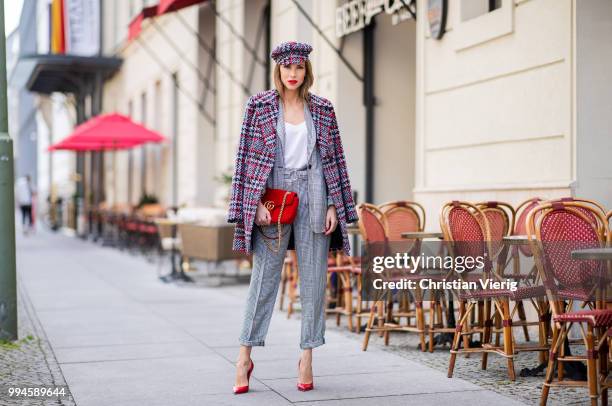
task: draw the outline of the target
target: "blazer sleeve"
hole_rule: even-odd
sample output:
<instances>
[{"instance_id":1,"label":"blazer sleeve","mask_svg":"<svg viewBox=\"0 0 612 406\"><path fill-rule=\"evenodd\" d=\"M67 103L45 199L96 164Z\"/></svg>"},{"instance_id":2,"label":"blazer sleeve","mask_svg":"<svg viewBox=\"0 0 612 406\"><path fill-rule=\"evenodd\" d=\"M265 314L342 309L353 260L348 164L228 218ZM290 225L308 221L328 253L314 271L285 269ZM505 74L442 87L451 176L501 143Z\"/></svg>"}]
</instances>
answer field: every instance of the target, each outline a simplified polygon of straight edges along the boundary
<instances>
[{"instance_id":1,"label":"blazer sleeve","mask_svg":"<svg viewBox=\"0 0 612 406\"><path fill-rule=\"evenodd\" d=\"M243 221L243 206L244 184L244 178L246 171L245 163L247 154L249 132L252 131L255 112L254 108L253 95L246 102L239 143L235 163L235 171L232 179L231 194L227 223L235 223Z\"/></svg>"},{"instance_id":2,"label":"blazer sleeve","mask_svg":"<svg viewBox=\"0 0 612 406\"><path fill-rule=\"evenodd\" d=\"M333 105L331 109L332 121L331 135L339 172L341 193L344 201L345 209L346 222L350 223L358 221L358 215L356 211L351 188L346 161L337 120Z\"/></svg>"}]
</instances>

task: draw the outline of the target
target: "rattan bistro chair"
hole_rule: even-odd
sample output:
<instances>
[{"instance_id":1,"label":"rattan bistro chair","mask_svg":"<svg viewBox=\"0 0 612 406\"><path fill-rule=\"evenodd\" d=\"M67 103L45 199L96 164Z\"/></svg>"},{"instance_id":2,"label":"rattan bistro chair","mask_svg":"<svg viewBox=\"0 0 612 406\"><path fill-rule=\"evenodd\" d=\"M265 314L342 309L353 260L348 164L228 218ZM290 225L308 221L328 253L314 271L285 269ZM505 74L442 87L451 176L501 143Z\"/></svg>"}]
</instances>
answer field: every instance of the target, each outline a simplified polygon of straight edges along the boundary
<instances>
[{"instance_id":1,"label":"rattan bistro chair","mask_svg":"<svg viewBox=\"0 0 612 406\"><path fill-rule=\"evenodd\" d=\"M529 245L524 245L512 246L513 274L520 278L521 282L531 284L530 288L537 291L538 296L530 299L532 304L538 313L539 319L537 323L540 344L549 347L549 339L551 335L550 323L551 315L545 295L545 290L534 263L529 272L522 274L520 268L520 256L527 258L533 258L533 253ZM530 212L544 200L539 197L534 197L519 204L516 210L516 221L514 227L513 235L520 236L527 234L527 218ZM539 354L540 362L545 362L547 359L545 351ZM525 326L535 325L537 322L524 322ZM516 350L520 351L521 347L517 346ZM526 339L529 336L525 335Z\"/></svg>"},{"instance_id":2,"label":"rattan bistro chair","mask_svg":"<svg viewBox=\"0 0 612 406\"><path fill-rule=\"evenodd\" d=\"M522 275L514 269L515 272L509 274L505 272L510 261L506 261L511 248L516 248L516 246L510 247L503 243L503 237L509 234L514 229L514 223L512 219L515 215L514 209L509 204L500 202L486 202L478 205L486 216L490 225L493 254L497 259L497 273L501 278L514 280L518 285L518 290L509 292L509 297L515 305L511 307L510 319L514 319L515 314L520 319L516 322L512 321L512 328L522 327L525 339L529 343L528 325L538 326L538 343L519 345L514 343L514 352L531 351L539 351L541 361L545 361L545 353L548 349L548 344L546 336L548 307L545 298L545 290L536 273L531 272L526 275ZM523 301L530 301L537 313L538 321L527 321ZM496 317L496 345L499 345L500 320ZM486 369L487 359L487 353L483 353L483 369ZM515 267L519 262L517 258L513 258ZM490 340L490 334L485 330L485 334Z\"/></svg>"},{"instance_id":3,"label":"rattan bistro chair","mask_svg":"<svg viewBox=\"0 0 612 406\"><path fill-rule=\"evenodd\" d=\"M602 247L607 241L608 225L600 210L589 203L565 200L542 203L532 210L527 219L527 229L531 247L534 252L537 266L543 280L553 317L553 336L546 374L541 397L541 405L546 405L551 386L572 387L582 386L588 388L591 405L597 405L597 399L601 394L602 404L607 404L607 392L610 385L608 379L608 347L612 325L612 310L601 308L593 308L594 299L593 294L602 287L607 287L610 282L606 273L606 264L601 261L572 259L571 252L577 249ZM570 355L565 353L565 341L572 324L578 324L586 351L585 355ZM587 381L563 380L563 363L587 361ZM574 301L582 301L590 306L590 310L570 311ZM555 363L557 367L557 380L554 379ZM599 361L599 376L596 361Z\"/></svg>"},{"instance_id":4,"label":"rattan bistro chair","mask_svg":"<svg viewBox=\"0 0 612 406\"><path fill-rule=\"evenodd\" d=\"M401 253L407 252L418 257L421 251L421 239L406 239L401 236L402 232L421 232L425 229L426 214L422 205L411 201L393 201L378 205L379 209L383 215L383 222L386 226L386 235L390 248L389 255L393 255L397 252ZM400 291L397 296L398 310L394 311L394 300L388 300L386 308L387 312L385 326L392 327L397 331L416 332L419 336L421 351L426 351L426 343L425 338L427 330L422 294L418 293L412 297L409 293ZM442 315L440 301L430 301L430 348L433 352L433 342L434 326L439 327L441 320L436 321L436 317L441 319ZM385 345L388 345L390 331L395 331L387 329L384 333ZM402 325L400 321L402 317L406 317L406 323ZM418 275L412 274L413 279L419 279ZM414 317L414 323L410 322Z\"/></svg>"},{"instance_id":5,"label":"rattan bistro chair","mask_svg":"<svg viewBox=\"0 0 612 406\"><path fill-rule=\"evenodd\" d=\"M503 237L507 236L513 227L515 214L514 208L507 203L493 201L478 202L474 205L479 208L488 221L490 229L491 258L497 258L497 264L501 273L505 268L505 260L507 256L507 247L504 246ZM477 313L472 312L472 323L477 325L483 332L480 337L481 345L490 342L492 333L496 332L496 346L500 346L501 320L497 312L491 320L495 325L495 330L488 324L485 318L491 318L490 314L485 315L485 309L490 309L492 304L490 299L486 298L477 304L478 308L477 321L475 319ZM486 369L488 357L488 352L482 352L482 368ZM524 310L518 314L523 323L525 320ZM518 306L514 308L518 311Z\"/></svg>"},{"instance_id":6,"label":"rattan bistro chair","mask_svg":"<svg viewBox=\"0 0 612 406\"><path fill-rule=\"evenodd\" d=\"M328 297L328 303L334 303L335 307L327 307L326 314L336 314L336 325L339 327L342 315L347 317L347 326L349 330L359 332L360 328L360 317L356 326L353 323L353 315L356 309L359 315L361 311L361 288L359 275L361 274L361 268L357 260L342 253L338 252L329 256L328 261L327 283ZM356 285L357 297L357 308L353 303L353 285ZM332 281L332 277L335 273L336 277L337 288L333 290Z\"/></svg>"},{"instance_id":7,"label":"rattan bistro chair","mask_svg":"<svg viewBox=\"0 0 612 406\"><path fill-rule=\"evenodd\" d=\"M509 303L510 291L499 290L494 292L481 290L457 290L460 307L459 322L455 329L447 377L452 378L457 355L461 353L495 353L507 359L508 375L511 380L515 380L514 359L514 344L512 334L512 322ZM483 278L494 278L493 265L496 258L492 255L494 252L491 235L491 228L487 217L481 209L471 203L462 201L453 201L444 205L441 211L440 224L448 245L449 254L453 257L484 257L484 267L481 275L476 265L454 275L460 280L466 282L479 280ZM489 343L492 319L491 313L500 315L502 322L503 346L494 346ZM471 315L479 301L484 301L484 308L483 327L470 323ZM484 341L481 347L469 348L469 338L475 334L480 334ZM486 357L483 357L482 368L486 369ZM463 348L460 348L460 342L463 337Z\"/></svg>"},{"instance_id":8,"label":"rattan bistro chair","mask_svg":"<svg viewBox=\"0 0 612 406\"><path fill-rule=\"evenodd\" d=\"M611 242L612 242L612 210L610 210L606 215L606 221L608 225L608 241Z\"/></svg>"},{"instance_id":9,"label":"rattan bistro chair","mask_svg":"<svg viewBox=\"0 0 612 406\"><path fill-rule=\"evenodd\" d=\"M367 203L361 203L357 208L359 215L359 227L362 239L368 246L368 257L387 255L388 245L387 233L384 215L377 206ZM366 352L371 332L376 331L382 336L387 329L397 329L394 327L384 325L386 316L384 311L387 298L387 291L384 291L372 301L369 313L368 321L366 326L362 350Z\"/></svg>"}]
</instances>

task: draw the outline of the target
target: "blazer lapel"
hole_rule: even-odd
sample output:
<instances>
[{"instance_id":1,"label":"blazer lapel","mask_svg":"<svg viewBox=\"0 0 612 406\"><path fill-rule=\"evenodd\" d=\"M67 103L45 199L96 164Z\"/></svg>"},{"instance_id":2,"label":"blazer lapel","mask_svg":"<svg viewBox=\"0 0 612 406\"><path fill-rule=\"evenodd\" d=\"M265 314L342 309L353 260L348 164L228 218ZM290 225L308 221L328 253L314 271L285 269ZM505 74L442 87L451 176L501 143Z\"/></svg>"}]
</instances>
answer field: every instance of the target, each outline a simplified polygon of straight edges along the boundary
<instances>
[{"instance_id":1,"label":"blazer lapel","mask_svg":"<svg viewBox=\"0 0 612 406\"><path fill-rule=\"evenodd\" d=\"M309 162L316 142L316 134L315 129L316 127L313 121L313 116L310 111L308 103L304 103L304 116L306 123L308 131L307 161Z\"/></svg>"}]
</instances>

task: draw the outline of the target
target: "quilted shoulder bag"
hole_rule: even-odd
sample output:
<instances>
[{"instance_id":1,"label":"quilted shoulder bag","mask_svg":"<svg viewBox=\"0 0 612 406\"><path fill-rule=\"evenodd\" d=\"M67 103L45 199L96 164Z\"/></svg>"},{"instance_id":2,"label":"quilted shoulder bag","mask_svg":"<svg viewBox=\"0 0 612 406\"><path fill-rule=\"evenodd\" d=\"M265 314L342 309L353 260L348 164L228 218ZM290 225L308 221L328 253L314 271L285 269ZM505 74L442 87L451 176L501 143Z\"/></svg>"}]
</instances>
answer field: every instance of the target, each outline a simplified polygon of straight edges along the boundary
<instances>
[{"instance_id":1,"label":"quilted shoulder bag","mask_svg":"<svg viewBox=\"0 0 612 406\"><path fill-rule=\"evenodd\" d=\"M263 231L263 227L259 226L261 233L266 239L265 241L268 248L274 252L279 252L280 248L282 233L282 224L292 224L296 216L299 203L299 198L296 192L278 189L267 188L261 200L263 205L267 208L271 215L271 224L277 224L278 230L278 237L267 236ZM275 250L267 240L269 239L278 239L277 246Z\"/></svg>"}]
</instances>

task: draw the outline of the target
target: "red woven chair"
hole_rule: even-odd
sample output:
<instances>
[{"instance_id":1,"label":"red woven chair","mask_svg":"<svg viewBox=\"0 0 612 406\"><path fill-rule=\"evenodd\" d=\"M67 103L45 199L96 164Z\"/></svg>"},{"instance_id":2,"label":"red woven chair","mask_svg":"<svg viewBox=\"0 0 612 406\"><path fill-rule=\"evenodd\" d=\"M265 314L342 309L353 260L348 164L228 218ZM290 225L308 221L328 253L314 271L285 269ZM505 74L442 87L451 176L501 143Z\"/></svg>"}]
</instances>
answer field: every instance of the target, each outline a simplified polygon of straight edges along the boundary
<instances>
[{"instance_id":1,"label":"red woven chair","mask_svg":"<svg viewBox=\"0 0 612 406\"><path fill-rule=\"evenodd\" d=\"M551 315L545 295L545 291L534 263L529 272L523 275L520 269L520 254L527 258L532 258L533 254L529 245L525 244L512 247L513 274L521 277L521 281L529 283L532 288L537 290L539 295L537 299L531 299L531 302L538 313L539 317L538 326L539 342L549 347L549 337L551 336L550 323ZM539 197L534 197L523 202L516 208L516 220L513 235L527 235L527 218L530 212L544 200ZM543 362L547 361L546 353L540 352L540 361ZM526 322L524 326L534 325L536 322ZM516 349L520 351L520 346ZM526 332L526 339L528 333Z\"/></svg>"},{"instance_id":2,"label":"red woven chair","mask_svg":"<svg viewBox=\"0 0 612 406\"><path fill-rule=\"evenodd\" d=\"M612 210L610 210L606 215L606 221L608 225L608 231L609 229L608 237L608 241L612 241Z\"/></svg>"},{"instance_id":3,"label":"red woven chair","mask_svg":"<svg viewBox=\"0 0 612 406\"><path fill-rule=\"evenodd\" d=\"M296 263L296 255L294 250L287 250L281 273L281 279L280 288L281 290L279 304L279 308L282 312L284 306L285 296L287 296L288 301L287 318L290 318L293 312L293 308L298 299L297 288L298 275Z\"/></svg>"},{"instance_id":4,"label":"red woven chair","mask_svg":"<svg viewBox=\"0 0 612 406\"><path fill-rule=\"evenodd\" d=\"M359 227L363 242L368 244L368 256L383 256L387 254L388 246L388 242L385 216L378 207L372 204L362 203L358 206L359 218ZM366 326L362 350L366 352L371 332L378 332L382 336L386 330L393 330L397 328L388 325L385 326L386 317L384 310L387 298L387 289L380 296L375 298L369 309L369 314L368 321ZM374 325L375 320L377 325Z\"/></svg>"},{"instance_id":5,"label":"red woven chair","mask_svg":"<svg viewBox=\"0 0 612 406\"><path fill-rule=\"evenodd\" d=\"M602 247L606 242L608 226L600 209L588 202L564 201L545 202L537 206L529 215L527 221L527 229L537 266L543 280L553 317L553 336L546 375L541 398L541 404L546 405L551 386L588 387L591 405L597 405L597 399L601 394L602 404L607 404L608 348L608 332L612 325L612 310L591 308L594 301L593 293L610 284L606 277L605 265L602 261L588 260L575 260L571 258L571 252L577 249ZM579 324L583 342L586 348L586 355L565 355L564 343L572 324ZM587 361L587 381L569 381L563 379L563 363ZM591 310L571 311L574 300L586 301ZM599 378L597 372L596 359L599 360ZM557 367L557 379L554 380L555 363Z\"/></svg>"},{"instance_id":6,"label":"red woven chair","mask_svg":"<svg viewBox=\"0 0 612 406\"><path fill-rule=\"evenodd\" d=\"M576 202L581 203L586 206L592 210L587 209L582 206L573 208L576 210L580 211L588 217L593 221L597 221L596 217L592 213L592 211L596 212L600 214L605 217L606 211L604 207L599 203L593 200L576 197L562 197L564 198L549 200L548 202L554 203L555 202Z\"/></svg>"},{"instance_id":7,"label":"red woven chair","mask_svg":"<svg viewBox=\"0 0 612 406\"><path fill-rule=\"evenodd\" d=\"M336 304L334 308L327 308L326 313L336 314L336 325L340 325L342 315L347 317L347 326L349 330L359 332L360 328L360 319L358 316L358 322L356 328L353 322L353 315L355 311L353 304L353 291L354 279L357 279L357 314L361 313L361 288L359 284L359 278L353 278L361 274L361 268L359 264L353 257L349 257L341 253L331 254L328 260L327 284L329 293L328 300ZM337 290L334 292L332 288L331 278L334 273L337 277Z\"/></svg>"},{"instance_id":8,"label":"red woven chair","mask_svg":"<svg viewBox=\"0 0 612 406\"><path fill-rule=\"evenodd\" d=\"M538 326L539 334L538 344L513 345L515 353L526 351L539 351L541 362L545 361L545 353L548 349L547 333L548 309L543 285L536 278L538 272L531 272L526 275L521 275L519 266L518 249L524 246L509 245L503 243L503 238L518 228L514 225L515 212L511 205L507 203L493 201L480 203L476 205L483 211L490 225L493 254L497 259L496 267L501 278L514 280L519 286L517 290L508 294L514 304L511 308L510 318L513 319L516 314L520 320L512 323L512 328L521 327L526 341L530 341L528 326ZM524 305L524 301L530 301L538 315L538 321L527 321ZM502 321L497 316L495 320L496 346L499 346L499 335ZM504 272L512 260L514 265L514 272L510 274ZM487 353L483 353L483 369L486 369L487 359ZM525 207L532 207L538 199L531 199ZM485 326L485 336L490 339L489 326ZM507 260L511 247L513 254L508 262ZM488 317L485 313L484 317L479 317L479 322Z\"/></svg>"},{"instance_id":9,"label":"red woven chair","mask_svg":"<svg viewBox=\"0 0 612 406\"><path fill-rule=\"evenodd\" d=\"M514 359L514 345L512 335L512 321L509 304L510 290L489 291L481 290L460 290L456 292L460 306L459 322L455 329L448 371L448 378L453 376L457 354L484 353L495 353L507 359L508 375L511 380L515 380ZM476 281L485 278L494 279L493 264L496 259L492 242L491 229L487 216L479 207L467 202L454 201L443 205L440 217L440 224L451 256L455 258L462 257L484 257L484 267L482 274L478 274L476 266L470 267L461 272L454 272L455 277L464 282ZM503 346L494 346L489 343L492 329L492 319L491 313L498 314L502 321ZM482 327L478 325L474 326L469 321L478 301L484 301L482 323ZM480 334L483 338L481 347L469 348L469 339L475 334ZM482 368L486 370L486 357L483 357ZM463 337L463 348L458 347Z\"/></svg>"},{"instance_id":10,"label":"red woven chair","mask_svg":"<svg viewBox=\"0 0 612 406\"><path fill-rule=\"evenodd\" d=\"M425 227L426 215L423 206L415 202L409 201L391 201L377 206L384 217L384 223L386 227L386 236L389 243L389 255L407 252L413 255L420 255L421 240L416 239L406 239L401 236L402 232L418 232L423 231ZM390 296L386 308L386 326L394 328L385 330L384 335L385 345L388 345L390 331L416 332L419 336L421 350L426 351L425 335L426 331L425 315L422 295L418 294L413 297L414 308L411 307L411 298L409 294L401 291L397 294L398 310L394 311L394 300ZM433 324L437 307L433 304L430 308ZM430 347L433 352L433 328L430 339ZM400 321L402 317L406 317L406 323L402 325ZM413 317L415 319L414 323L410 322ZM432 303L437 304L437 301Z\"/></svg>"}]
</instances>

